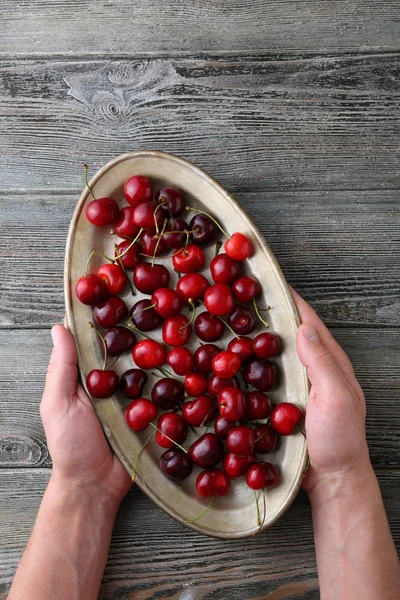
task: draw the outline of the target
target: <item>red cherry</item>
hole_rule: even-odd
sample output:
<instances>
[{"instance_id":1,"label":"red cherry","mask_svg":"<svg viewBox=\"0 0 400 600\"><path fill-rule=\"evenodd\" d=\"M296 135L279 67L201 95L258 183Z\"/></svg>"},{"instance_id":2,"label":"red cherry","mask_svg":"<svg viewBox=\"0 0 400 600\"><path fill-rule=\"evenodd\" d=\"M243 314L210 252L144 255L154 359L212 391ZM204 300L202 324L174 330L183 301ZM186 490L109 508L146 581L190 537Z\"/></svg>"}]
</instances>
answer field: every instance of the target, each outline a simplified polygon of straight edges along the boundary
<instances>
[{"instance_id":1,"label":"red cherry","mask_svg":"<svg viewBox=\"0 0 400 600\"><path fill-rule=\"evenodd\" d=\"M85 214L90 223L98 227L108 226L116 223L119 217L119 209L117 203L111 198L99 198L101 199L96 199L88 203L85 210Z\"/></svg>"},{"instance_id":2,"label":"red cherry","mask_svg":"<svg viewBox=\"0 0 400 600\"><path fill-rule=\"evenodd\" d=\"M191 336L192 328L187 317L183 315L171 316L164 321L162 332L163 341L168 345L173 346L182 346L186 344Z\"/></svg>"},{"instance_id":3,"label":"red cherry","mask_svg":"<svg viewBox=\"0 0 400 600\"><path fill-rule=\"evenodd\" d=\"M256 457L254 453L249 454L245 456L240 456L231 452L227 452L223 460L223 466L224 470L228 476L232 479L236 479L240 477L245 474L248 470L250 466L256 462Z\"/></svg>"},{"instance_id":4,"label":"red cherry","mask_svg":"<svg viewBox=\"0 0 400 600\"><path fill-rule=\"evenodd\" d=\"M187 247L182 249L173 255L172 260L173 267L180 273L192 273L201 269L205 262L205 256L203 251L200 247L190 243Z\"/></svg>"},{"instance_id":5,"label":"red cherry","mask_svg":"<svg viewBox=\"0 0 400 600\"><path fill-rule=\"evenodd\" d=\"M222 379L215 374L210 377L208 384L208 393L213 397L217 397L220 392L221 391L226 388L230 388L234 387L239 389L240 387L239 381L236 376L229 379Z\"/></svg>"},{"instance_id":6,"label":"red cherry","mask_svg":"<svg viewBox=\"0 0 400 600\"><path fill-rule=\"evenodd\" d=\"M147 381L148 377L145 371L138 369L129 369L122 375L120 384L121 392L127 397L133 399L139 398L143 394L143 389Z\"/></svg>"},{"instance_id":7,"label":"red cherry","mask_svg":"<svg viewBox=\"0 0 400 600\"><path fill-rule=\"evenodd\" d=\"M156 443L163 448L172 448L176 446L175 441L178 445L184 442L188 433L188 424L183 418L183 417L174 412L167 412L160 417L157 424L158 430L156 434Z\"/></svg>"},{"instance_id":8,"label":"red cherry","mask_svg":"<svg viewBox=\"0 0 400 600\"><path fill-rule=\"evenodd\" d=\"M212 314L216 316L225 316L232 312L234 305L232 293L230 288L227 284L221 283L217 283L207 289L204 295L204 303L207 310Z\"/></svg>"},{"instance_id":9,"label":"red cherry","mask_svg":"<svg viewBox=\"0 0 400 600\"><path fill-rule=\"evenodd\" d=\"M169 477L176 480L181 480L187 478L192 472L192 462L189 456L184 452L178 448L174 448L165 451L159 459L159 465L162 472Z\"/></svg>"},{"instance_id":10,"label":"red cherry","mask_svg":"<svg viewBox=\"0 0 400 600\"><path fill-rule=\"evenodd\" d=\"M292 434L296 426L303 417L303 412L298 406L288 402L282 402L276 406L272 412L270 420L272 426L275 431L284 436Z\"/></svg>"},{"instance_id":11,"label":"red cherry","mask_svg":"<svg viewBox=\"0 0 400 600\"><path fill-rule=\"evenodd\" d=\"M228 324L234 332L241 336L245 336L253 332L255 328L257 323L255 318L254 313L250 308L245 307L241 305L236 305L232 311L229 315L227 320Z\"/></svg>"},{"instance_id":12,"label":"red cherry","mask_svg":"<svg viewBox=\"0 0 400 600\"><path fill-rule=\"evenodd\" d=\"M201 436L194 442L192 444L189 449L189 454L193 462L198 466L202 468L214 467L222 458L224 449L221 440L215 434L207 433Z\"/></svg>"},{"instance_id":13,"label":"red cherry","mask_svg":"<svg viewBox=\"0 0 400 600\"><path fill-rule=\"evenodd\" d=\"M251 243L247 237L239 232L235 232L225 243L224 247L225 251L232 259L240 261L247 259L252 253L252 247Z\"/></svg>"},{"instance_id":14,"label":"red cherry","mask_svg":"<svg viewBox=\"0 0 400 600\"><path fill-rule=\"evenodd\" d=\"M107 296L107 290L104 281L94 274L91 274L80 277L76 285L76 294L81 303L87 305L94 305Z\"/></svg>"},{"instance_id":15,"label":"red cherry","mask_svg":"<svg viewBox=\"0 0 400 600\"><path fill-rule=\"evenodd\" d=\"M210 264L210 269L212 277L215 283L221 283L230 284L236 280L239 274L239 263L228 256L227 254L221 253L213 258Z\"/></svg>"},{"instance_id":16,"label":"red cherry","mask_svg":"<svg viewBox=\"0 0 400 600\"><path fill-rule=\"evenodd\" d=\"M157 408L152 402L144 398L138 398L131 403L126 409L125 414L125 418L127 423L130 428L137 432L141 431L148 427L149 423L157 417Z\"/></svg>"},{"instance_id":17,"label":"red cherry","mask_svg":"<svg viewBox=\"0 0 400 600\"><path fill-rule=\"evenodd\" d=\"M210 342L217 341L222 335L224 331L224 324L217 316L211 315L208 311L204 311L197 316L194 323L194 327L196 335L203 341Z\"/></svg>"},{"instance_id":18,"label":"red cherry","mask_svg":"<svg viewBox=\"0 0 400 600\"><path fill-rule=\"evenodd\" d=\"M260 333L253 341L253 345L254 351L257 357L263 359L267 359L272 357L278 354L281 350L281 341L279 337L275 334L269 333Z\"/></svg>"},{"instance_id":19,"label":"red cherry","mask_svg":"<svg viewBox=\"0 0 400 600\"><path fill-rule=\"evenodd\" d=\"M196 273L188 273L180 278L177 284L177 292L181 298L188 302L190 301L203 300L205 292L210 286L206 278L202 274Z\"/></svg>"},{"instance_id":20,"label":"red cherry","mask_svg":"<svg viewBox=\"0 0 400 600\"><path fill-rule=\"evenodd\" d=\"M185 347L174 347L169 350L166 356L166 361L176 374L182 376L186 375L192 372L194 367L194 360L192 355L189 349Z\"/></svg>"},{"instance_id":21,"label":"red cherry","mask_svg":"<svg viewBox=\"0 0 400 600\"><path fill-rule=\"evenodd\" d=\"M217 228L214 222L208 217L204 215L198 214L191 219L189 225L189 229L191 232L190 236L193 243L200 245L204 245L213 241L217 233Z\"/></svg>"},{"instance_id":22,"label":"red cherry","mask_svg":"<svg viewBox=\"0 0 400 600\"><path fill-rule=\"evenodd\" d=\"M252 301L257 295L261 293L261 286L259 282L254 278L249 276L243 276L236 280L233 284L233 290L234 294L238 301L246 304Z\"/></svg>"},{"instance_id":23,"label":"red cherry","mask_svg":"<svg viewBox=\"0 0 400 600\"><path fill-rule=\"evenodd\" d=\"M94 308L93 315L96 322L102 327L106 329L114 327L128 315L128 309L124 301L120 298L116 296L112 296L97 303Z\"/></svg>"},{"instance_id":24,"label":"red cherry","mask_svg":"<svg viewBox=\"0 0 400 600\"><path fill-rule=\"evenodd\" d=\"M167 287L169 282L169 273L167 267L156 263L153 267L150 263L139 263L134 271L133 281L136 288L141 292L145 294L151 294L160 288Z\"/></svg>"},{"instance_id":25,"label":"red cherry","mask_svg":"<svg viewBox=\"0 0 400 600\"><path fill-rule=\"evenodd\" d=\"M170 221L164 231L162 238L163 244L169 248L177 249L181 249L185 244L187 237L185 231L189 230L188 229L188 224L182 219L178 218L174 218L170 220Z\"/></svg>"},{"instance_id":26,"label":"red cherry","mask_svg":"<svg viewBox=\"0 0 400 600\"><path fill-rule=\"evenodd\" d=\"M119 379L114 370L105 370L95 369L90 371L86 380L86 385L90 395L95 398L101 399L110 397L114 394L118 387Z\"/></svg>"},{"instance_id":27,"label":"red cherry","mask_svg":"<svg viewBox=\"0 0 400 600\"><path fill-rule=\"evenodd\" d=\"M208 469L201 472L196 479L196 490L200 497L209 498L215 496L224 496L228 494L230 487L230 480L226 473L219 469Z\"/></svg>"},{"instance_id":28,"label":"red cherry","mask_svg":"<svg viewBox=\"0 0 400 600\"><path fill-rule=\"evenodd\" d=\"M250 427L245 425L241 425L230 430L227 437L227 448L231 453L237 454L241 456L245 456L253 453L254 450L255 438L256 440L254 430Z\"/></svg>"},{"instance_id":29,"label":"red cherry","mask_svg":"<svg viewBox=\"0 0 400 600\"><path fill-rule=\"evenodd\" d=\"M228 434L231 429L240 425L240 421L228 421L220 414L215 417L214 423L214 428L215 434L222 439L226 439Z\"/></svg>"},{"instance_id":30,"label":"red cherry","mask_svg":"<svg viewBox=\"0 0 400 600\"><path fill-rule=\"evenodd\" d=\"M216 402L209 396L204 394L199 396L192 401L185 402L182 407L182 415L187 422L193 426L197 427L202 426L211 421L217 413Z\"/></svg>"},{"instance_id":31,"label":"red cherry","mask_svg":"<svg viewBox=\"0 0 400 600\"><path fill-rule=\"evenodd\" d=\"M200 373L190 373L185 376L184 384L186 392L190 396L199 396L207 391L207 386L208 382L206 377Z\"/></svg>"},{"instance_id":32,"label":"red cherry","mask_svg":"<svg viewBox=\"0 0 400 600\"><path fill-rule=\"evenodd\" d=\"M215 374L219 377L223 379L228 379L234 376L240 369L241 365L241 361L239 356L229 351L222 351L214 356L212 360L212 369Z\"/></svg>"},{"instance_id":33,"label":"red cherry","mask_svg":"<svg viewBox=\"0 0 400 600\"><path fill-rule=\"evenodd\" d=\"M276 368L274 364L268 361L265 361L261 359L253 359L246 364L243 371L243 376L246 382L256 388L257 390L262 392L267 391L275 384L277 376Z\"/></svg>"},{"instance_id":34,"label":"red cherry","mask_svg":"<svg viewBox=\"0 0 400 600\"><path fill-rule=\"evenodd\" d=\"M134 361L139 368L144 370L158 367L162 365L165 359L166 352L164 346L158 342L153 340L144 339L137 343L132 352L132 356Z\"/></svg>"},{"instance_id":35,"label":"red cherry","mask_svg":"<svg viewBox=\"0 0 400 600\"><path fill-rule=\"evenodd\" d=\"M133 219L134 215L134 208L131 206L127 206L121 209L118 220L115 225L114 230L117 235L122 238L128 239L132 239L136 237L139 232L139 228L135 224Z\"/></svg>"},{"instance_id":36,"label":"red cherry","mask_svg":"<svg viewBox=\"0 0 400 600\"><path fill-rule=\"evenodd\" d=\"M146 332L151 331L158 327L162 323L163 319L152 306L152 302L148 299L143 299L134 304L130 311L130 320L137 328L140 331Z\"/></svg>"},{"instance_id":37,"label":"red cherry","mask_svg":"<svg viewBox=\"0 0 400 600\"><path fill-rule=\"evenodd\" d=\"M117 356L122 353L132 349L136 343L136 338L133 332L127 328L121 326L117 326L107 330L104 335L104 339L107 347L107 352L109 356Z\"/></svg>"},{"instance_id":38,"label":"red cherry","mask_svg":"<svg viewBox=\"0 0 400 600\"><path fill-rule=\"evenodd\" d=\"M184 400L184 387L181 382L171 377L167 377L159 380L153 386L151 393L151 399L157 407L167 410L173 409Z\"/></svg>"},{"instance_id":39,"label":"red cherry","mask_svg":"<svg viewBox=\"0 0 400 600\"><path fill-rule=\"evenodd\" d=\"M255 438L254 452L258 453L263 454L268 453L274 450L277 444L277 436L275 431L267 424L259 424L254 428Z\"/></svg>"},{"instance_id":40,"label":"red cherry","mask_svg":"<svg viewBox=\"0 0 400 600\"><path fill-rule=\"evenodd\" d=\"M125 269L129 270L133 270L141 260L140 254L142 249L139 243L135 243L131 246L132 242L129 240L125 240L120 243L114 253L114 257L121 256L117 259L118 265L121 261Z\"/></svg>"},{"instance_id":41,"label":"red cherry","mask_svg":"<svg viewBox=\"0 0 400 600\"><path fill-rule=\"evenodd\" d=\"M228 387L219 392L218 397L218 402L220 414L228 421L234 421L243 419L246 415L246 398L244 393L240 390L233 387Z\"/></svg>"},{"instance_id":42,"label":"red cherry","mask_svg":"<svg viewBox=\"0 0 400 600\"><path fill-rule=\"evenodd\" d=\"M164 244L162 239L158 240L153 234L147 231L143 231L140 237L140 243L143 249L142 251L147 257L160 256L165 253L167 248Z\"/></svg>"},{"instance_id":43,"label":"red cherry","mask_svg":"<svg viewBox=\"0 0 400 600\"><path fill-rule=\"evenodd\" d=\"M255 391L251 391L246 393L247 408L247 418L250 420L259 420L268 418L270 416L272 407L270 399L266 395L261 392Z\"/></svg>"},{"instance_id":44,"label":"red cherry","mask_svg":"<svg viewBox=\"0 0 400 600\"><path fill-rule=\"evenodd\" d=\"M125 197L129 204L135 207L139 204L152 199L153 193L151 184L148 178L143 176L137 175L131 177L125 182L124 187L124 193Z\"/></svg>"},{"instance_id":45,"label":"red cherry","mask_svg":"<svg viewBox=\"0 0 400 600\"><path fill-rule=\"evenodd\" d=\"M216 345L212 344L205 344L200 346L197 349L194 354L194 360L196 371L205 375L206 375L212 372L212 368L211 363L213 357L221 351Z\"/></svg>"},{"instance_id":46,"label":"red cherry","mask_svg":"<svg viewBox=\"0 0 400 600\"><path fill-rule=\"evenodd\" d=\"M155 211L154 205L150 202L143 202L134 208L134 212L133 216L134 222L137 227L145 229L151 232L155 232L157 230L156 223L157 222L158 229L161 230L164 219L164 216L161 210Z\"/></svg>"},{"instance_id":47,"label":"red cherry","mask_svg":"<svg viewBox=\"0 0 400 600\"><path fill-rule=\"evenodd\" d=\"M108 291L110 295L118 295L123 292L127 284L127 279L125 274L123 270L119 265L111 263L105 263L98 269L97 276L103 280Z\"/></svg>"},{"instance_id":48,"label":"red cherry","mask_svg":"<svg viewBox=\"0 0 400 600\"><path fill-rule=\"evenodd\" d=\"M185 206L185 202L183 197L180 191L174 188L170 187L166 187L161 189L156 192L155 199L156 204L158 205L162 204L168 211L172 217L178 217L182 212Z\"/></svg>"},{"instance_id":49,"label":"red cherry","mask_svg":"<svg viewBox=\"0 0 400 600\"><path fill-rule=\"evenodd\" d=\"M176 291L170 288L164 287L165 288L160 288L153 293L151 298L151 302L154 306L155 311L162 317L166 318L178 315L181 312L183 303Z\"/></svg>"},{"instance_id":50,"label":"red cherry","mask_svg":"<svg viewBox=\"0 0 400 600\"><path fill-rule=\"evenodd\" d=\"M270 487L274 487L278 484L279 478L278 472L275 466L269 463L265 462L260 462L262 463L257 463L251 466L248 471L246 477L246 482L249 488L253 490L257 490Z\"/></svg>"},{"instance_id":51,"label":"red cherry","mask_svg":"<svg viewBox=\"0 0 400 600\"><path fill-rule=\"evenodd\" d=\"M245 362L254 355L253 346L253 341L247 337L242 336L238 338L233 338L228 345L228 350L238 355L243 364Z\"/></svg>"}]
</instances>

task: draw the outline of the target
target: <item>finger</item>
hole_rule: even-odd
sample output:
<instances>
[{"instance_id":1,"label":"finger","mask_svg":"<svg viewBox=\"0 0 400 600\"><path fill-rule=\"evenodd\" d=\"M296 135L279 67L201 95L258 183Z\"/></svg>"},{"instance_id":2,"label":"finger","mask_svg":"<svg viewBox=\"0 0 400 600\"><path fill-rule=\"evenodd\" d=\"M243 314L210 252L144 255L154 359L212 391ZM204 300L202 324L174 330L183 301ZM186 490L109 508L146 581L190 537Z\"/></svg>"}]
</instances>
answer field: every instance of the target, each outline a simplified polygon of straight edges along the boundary
<instances>
[{"instance_id":1,"label":"finger","mask_svg":"<svg viewBox=\"0 0 400 600\"><path fill-rule=\"evenodd\" d=\"M77 353L75 343L73 337L69 331L61 325L55 325L51 332L54 346L52 352L48 368L45 388L42 400L42 404L49 404L54 405L59 402L64 403L72 400L76 392L77 382Z\"/></svg>"}]
</instances>

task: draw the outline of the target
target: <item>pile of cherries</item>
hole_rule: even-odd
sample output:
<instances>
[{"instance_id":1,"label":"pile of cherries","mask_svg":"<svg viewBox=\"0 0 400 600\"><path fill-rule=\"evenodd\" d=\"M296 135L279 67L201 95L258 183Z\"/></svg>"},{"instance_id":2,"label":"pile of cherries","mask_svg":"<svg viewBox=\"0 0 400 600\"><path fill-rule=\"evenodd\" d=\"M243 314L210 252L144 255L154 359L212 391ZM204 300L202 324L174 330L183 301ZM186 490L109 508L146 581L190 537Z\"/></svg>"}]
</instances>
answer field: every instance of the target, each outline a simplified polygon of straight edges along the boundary
<instances>
[{"instance_id":1,"label":"pile of cherries","mask_svg":"<svg viewBox=\"0 0 400 600\"><path fill-rule=\"evenodd\" d=\"M261 316L255 299L261 292L260 283L253 277L240 274L243 263L252 253L251 241L239 231L229 236L213 217L198 209L187 206L181 192L173 187L160 188L154 195L152 185L147 177L136 175L125 181L124 192L128 205L120 209L115 200L109 197L94 199L86 205L86 217L95 227L109 227L122 241L115 243L113 257L108 257L95 249L87 260L86 272L76 283L76 295L83 304L93 305L93 319L105 332L101 332L91 323L104 345L104 368L92 370L87 377L87 389L94 398L107 398L118 390L133 402L125 410L126 422L135 433L150 428L151 434L146 443L154 436L157 444L165 450L159 460L160 470L169 477L179 481L190 476L194 464L202 469L196 480L196 491L202 497L211 499L229 493L230 481L246 475L246 484L254 491L277 486L279 478L278 471L271 463L257 460L257 455L269 454L276 448L279 435L291 435L303 416L301 409L292 403L282 402L274 407L266 393L277 383L277 368L270 359L281 352L281 342L278 335L265 331L250 339L260 319L265 329L268 325ZM131 352L135 367L127 370L119 377L114 369L105 367L108 357L118 357L125 352ZM211 280L199 271L205 269L206 257L202 246L216 242L216 253L209 265ZM136 290L146 296L130 306L120 296L129 287L134 296ZM95 273L89 273L90 261L96 251L107 260ZM170 273L163 259L171 259L173 269L178 275L176 289L169 287ZM143 396L149 372L155 370L158 378L147 397ZM216 343L227 329L232 333L232 339L224 349ZM190 428L198 437L187 450L183 446ZM147 333L162 327L162 343L153 339ZM196 335L201 344L193 352L186 346ZM221 251L220 232L228 238ZM188 223L183 216L190 212L195 213ZM186 308L191 310L190 318L181 312ZM260 525L257 496L255 492L258 520ZM86 184L91 194L85 165Z\"/></svg>"}]
</instances>

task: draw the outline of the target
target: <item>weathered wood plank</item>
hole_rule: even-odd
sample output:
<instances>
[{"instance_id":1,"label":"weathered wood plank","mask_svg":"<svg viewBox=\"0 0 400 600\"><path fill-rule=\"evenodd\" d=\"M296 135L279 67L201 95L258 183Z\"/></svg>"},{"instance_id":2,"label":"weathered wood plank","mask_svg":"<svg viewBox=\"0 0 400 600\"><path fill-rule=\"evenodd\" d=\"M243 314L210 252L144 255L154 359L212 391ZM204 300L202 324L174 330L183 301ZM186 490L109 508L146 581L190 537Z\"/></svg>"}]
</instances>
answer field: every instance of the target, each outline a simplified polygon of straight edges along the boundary
<instances>
[{"instance_id":1,"label":"weathered wood plank","mask_svg":"<svg viewBox=\"0 0 400 600\"><path fill-rule=\"evenodd\" d=\"M154 0L133 3L128 0L99 0L95 2L70 0L28 0L16 4L0 0L0 24L2 53L17 55L26 53L93 53L121 54L165 52L170 54L175 52L212 51L220 53L228 51L323 52L346 52L354 50L398 49L399 30L398 23L398 6L395 0L359 0L350 3L343 0L332 2L321 0L260 1L246 2L242 0L220 0L213 2L183 2Z\"/></svg>"},{"instance_id":2,"label":"weathered wood plank","mask_svg":"<svg viewBox=\"0 0 400 600\"><path fill-rule=\"evenodd\" d=\"M51 341L49 332L44 330L17 330L9 331L1 330L0 335L0 363L2 367L0 374L0 388L2 392L0 407L0 467L34 467L51 465L39 414L39 404L43 388L48 359L51 349ZM400 379L400 348L398 342L398 329L370 329L333 329L333 333L348 353L354 365L357 375L366 395L368 408L367 421L367 428L371 457L375 466L400 466L400 438L398 424L400 417L399 393Z\"/></svg>"},{"instance_id":3,"label":"weathered wood plank","mask_svg":"<svg viewBox=\"0 0 400 600\"><path fill-rule=\"evenodd\" d=\"M288 281L314 305L323 319L331 325L380 325L391 326L400 324L400 263L399 256L400 222L397 191L359 192L274 192L246 193L236 189L238 199L260 228L278 258ZM63 314L62 262L68 226L78 195L36 195L30 194L0 196L0 271L5 274L12 273L12 277L3 276L0 281L0 327L49 327L53 322L61 319Z\"/></svg>"},{"instance_id":4,"label":"weathered wood plank","mask_svg":"<svg viewBox=\"0 0 400 600\"><path fill-rule=\"evenodd\" d=\"M117 154L139 148L160 149L185 156L206 169L230 189L265 192L273 190L374 189L399 188L398 147L400 112L399 54L303 60L268 60L264 58L226 57L222 60L192 59L166 59L111 61L36 61L4 62L0 72L0 124L2 189L75 191L82 185L82 163L87 162L95 169Z\"/></svg>"}]
</instances>

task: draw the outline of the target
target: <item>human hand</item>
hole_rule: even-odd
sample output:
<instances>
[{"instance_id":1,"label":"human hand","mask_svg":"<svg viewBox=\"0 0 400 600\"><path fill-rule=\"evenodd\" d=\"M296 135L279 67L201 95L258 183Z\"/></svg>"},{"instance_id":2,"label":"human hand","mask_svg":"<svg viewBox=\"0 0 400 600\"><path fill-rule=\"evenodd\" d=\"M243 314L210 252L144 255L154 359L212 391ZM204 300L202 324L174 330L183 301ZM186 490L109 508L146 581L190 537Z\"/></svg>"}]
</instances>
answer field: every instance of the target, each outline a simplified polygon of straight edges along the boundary
<instances>
[{"instance_id":1,"label":"human hand","mask_svg":"<svg viewBox=\"0 0 400 600\"><path fill-rule=\"evenodd\" d=\"M52 328L53 348L48 369L45 388L40 409L49 449L53 464L53 477L63 485L77 486L80 492L93 495L100 501L104 499L117 507L131 485L131 478L112 451L107 442L91 401L77 380L78 375L76 346L72 335L64 326L57 325Z\"/></svg>"}]
</instances>

